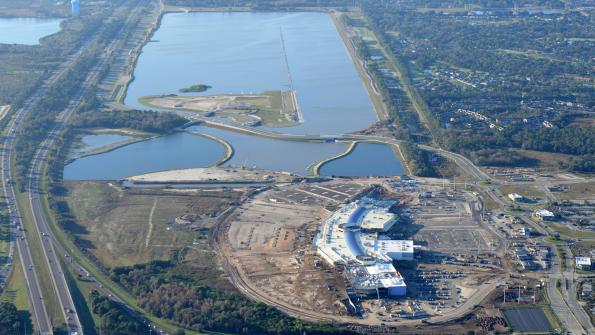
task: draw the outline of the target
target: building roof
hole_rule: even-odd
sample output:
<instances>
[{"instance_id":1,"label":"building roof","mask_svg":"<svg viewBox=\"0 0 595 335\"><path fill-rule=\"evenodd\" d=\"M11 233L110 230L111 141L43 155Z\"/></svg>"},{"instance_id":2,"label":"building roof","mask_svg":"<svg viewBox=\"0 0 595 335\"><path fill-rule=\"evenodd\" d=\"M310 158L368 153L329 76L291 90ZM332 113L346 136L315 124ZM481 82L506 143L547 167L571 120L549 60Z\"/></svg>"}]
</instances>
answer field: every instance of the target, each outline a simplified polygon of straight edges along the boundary
<instances>
[{"instance_id":1,"label":"building roof","mask_svg":"<svg viewBox=\"0 0 595 335\"><path fill-rule=\"evenodd\" d=\"M414 244L412 240L376 240L375 247L374 245L375 252L383 254L394 253L414 253Z\"/></svg>"},{"instance_id":2,"label":"building roof","mask_svg":"<svg viewBox=\"0 0 595 335\"><path fill-rule=\"evenodd\" d=\"M403 277L397 271L391 263L377 263L373 265L356 267L350 270L349 274L354 287L357 289L363 289L367 290L381 288L402 287L406 287Z\"/></svg>"},{"instance_id":3,"label":"building roof","mask_svg":"<svg viewBox=\"0 0 595 335\"><path fill-rule=\"evenodd\" d=\"M397 216L387 211L395 203L391 201L379 201L363 197L361 200L344 205L324 220L321 224L320 232L314 240L314 244L318 247L319 253L331 263L335 264L339 263L370 264L376 261L387 262L393 261L388 253L413 253L413 241L382 240L374 231L379 229L361 229L364 227L381 227L386 228L388 224L392 225L397 220Z\"/></svg>"},{"instance_id":4,"label":"building roof","mask_svg":"<svg viewBox=\"0 0 595 335\"><path fill-rule=\"evenodd\" d=\"M554 216L553 212L550 211L545 209L542 209L537 211L536 210L535 214L541 217L552 217Z\"/></svg>"},{"instance_id":5,"label":"building roof","mask_svg":"<svg viewBox=\"0 0 595 335\"><path fill-rule=\"evenodd\" d=\"M576 265L579 266L591 266L591 258L589 257L576 257L575 260Z\"/></svg>"},{"instance_id":6,"label":"building roof","mask_svg":"<svg viewBox=\"0 0 595 335\"><path fill-rule=\"evenodd\" d=\"M377 230L387 231L392 227L397 220L397 216L394 214L387 211L387 209L382 209L374 208L367 211L362 220L360 226L362 229Z\"/></svg>"}]
</instances>

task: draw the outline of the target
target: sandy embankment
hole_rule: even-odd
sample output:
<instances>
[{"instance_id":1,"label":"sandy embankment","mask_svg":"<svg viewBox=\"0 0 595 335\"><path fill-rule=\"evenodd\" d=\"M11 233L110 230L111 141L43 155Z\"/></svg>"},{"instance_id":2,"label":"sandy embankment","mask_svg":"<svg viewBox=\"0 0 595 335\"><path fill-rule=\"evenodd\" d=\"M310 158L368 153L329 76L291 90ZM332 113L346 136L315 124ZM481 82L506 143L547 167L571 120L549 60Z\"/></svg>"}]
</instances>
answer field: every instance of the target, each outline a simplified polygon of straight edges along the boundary
<instances>
[{"instance_id":1,"label":"sandy embankment","mask_svg":"<svg viewBox=\"0 0 595 335\"><path fill-rule=\"evenodd\" d=\"M210 167L212 168L196 168L172 170L151 173L128 177L125 180L136 183L196 183L207 182L211 183L222 182L289 182L293 177L286 174L263 170L234 168Z\"/></svg>"},{"instance_id":2,"label":"sandy embankment","mask_svg":"<svg viewBox=\"0 0 595 335\"><path fill-rule=\"evenodd\" d=\"M4 118L8 113L9 111L11 106L9 105L0 105L0 121L4 119Z\"/></svg>"},{"instance_id":3,"label":"sandy embankment","mask_svg":"<svg viewBox=\"0 0 595 335\"><path fill-rule=\"evenodd\" d=\"M311 171L312 175L317 176L319 175L321 167L330 162L344 157L352 153L356 146L358 142L354 141L349 144L345 150L338 154L334 156L324 160L320 161L312 166L309 170Z\"/></svg>"}]
</instances>

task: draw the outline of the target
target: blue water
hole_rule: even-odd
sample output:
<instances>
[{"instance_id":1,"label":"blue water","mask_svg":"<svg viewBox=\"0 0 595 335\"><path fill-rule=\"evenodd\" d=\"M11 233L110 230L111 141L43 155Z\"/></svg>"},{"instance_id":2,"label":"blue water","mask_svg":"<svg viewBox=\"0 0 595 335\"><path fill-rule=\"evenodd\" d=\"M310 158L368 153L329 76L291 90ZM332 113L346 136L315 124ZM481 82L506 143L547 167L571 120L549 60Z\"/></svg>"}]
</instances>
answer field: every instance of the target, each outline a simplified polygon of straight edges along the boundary
<instances>
[{"instance_id":1,"label":"blue water","mask_svg":"<svg viewBox=\"0 0 595 335\"><path fill-rule=\"evenodd\" d=\"M49 19L27 18L0 18L0 43L11 44L17 44L34 45L39 44L39 39L57 32L60 30L60 25L61 19Z\"/></svg>"},{"instance_id":2,"label":"blue water","mask_svg":"<svg viewBox=\"0 0 595 335\"><path fill-rule=\"evenodd\" d=\"M184 133L175 133L175 134L132 144L106 153L80 158L67 165L64 170L64 179L71 180L115 180L134 175L164 170L197 167L206 167L218 161L223 155L225 151L223 146L219 143L201 136Z\"/></svg>"},{"instance_id":3,"label":"blue water","mask_svg":"<svg viewBox=\"0 0 595 335\"><path fill-rule=\"evenodd\" d=\"M99 134L95 135L88 135L84 136L81 140L84 146L76 150L79 152L88 152L104 146L111 145L117 143L126 141L132 138L131 137L122 135L114 134Z\"/></svg>"},{"instance_id":4,"label":"blue water","mask_svg":"<svg viewBox=\"0 0 595 335\"><path fill-rule=\"evenodd\" d=\"M358 143L352 153L346 156L330 162L322 166L319 173L324 176L346 176L355 177L378 176L389 176L402 175L404 170L400 162L397 158L391 146L380 144Z\"/></svg>"},{"instance_id":5,"label":"blue water","mask_svg":"<svg viewBox=\"0 0 595 335\"><path fill-rule=\"evenodd\" d=\"M334 156L346 149L345 144L337 143L320 143L308 142L286 141L277 140L269 138L253 136L212 128L194 126L188 130L194 130L222 138L229 142L234 149L234 156L224 165L233 166L238 166L255 167L268 170L291 172L302 175L310 175L309 167L313 163Z\"/></svg>"},{"instance_id":6,"label":"blue water","mask_svg":"<svg viewBox=\"0 0 595 335\"><path fill-rule=\"evenodd\" d=\"M294 88L305 123L299 126L283 129L284 132L318 134L331 134L355 131L365 128L377 120L371 101L334 24L327 13L252 13L173 13L164 15L161 27L152 38L158 42L148 43L144 48L134 72L135 78L128 89L125 103L133 107L144 108L137 100L144 95L179 94L178 89L199 83L213 86L204 94L239 93L260 92L270 90L288 90L289 79L283 51L282 34Z\"/></svg>"},{"instance_id":7,"label":"blue water","mask_svg":"<svg viewBox=\"0 0 595 335\"><path fill-rule=\"evenodd\" d=\"M283 132L310 134L335 134L360 130L376 121L376 114L362 82L358 76L351 59L329 15L322 13L171 13L165 15L160 28L153 37L153 41L144 47L134 72L135 79L128 88L125 104L142 109L137 99L146 95L179 94L178 89L201 83L213 86L205 94L260 92L270 90L288 90L289 80L283 51L282 34L293 84L305 123L299 126L274 130ZM67 166L65 172L65 179L116 179L135 174L184 167L201 167L216 161L222 155L212 147L219 145L207 140L176 134L173 139L163 137L149 141L151 145L138 143L104 154L78 160ZM207 128L194 128L227 140L236 150L228 165L256 167L309 175L308 167L316 162L336 155L345 148L345 144L282 141ZM384 174L385 165L392 165L393 156L388 156L389 164L378 161L379 171L362 165L361 175Z\"/></svg>"}]
</instances>

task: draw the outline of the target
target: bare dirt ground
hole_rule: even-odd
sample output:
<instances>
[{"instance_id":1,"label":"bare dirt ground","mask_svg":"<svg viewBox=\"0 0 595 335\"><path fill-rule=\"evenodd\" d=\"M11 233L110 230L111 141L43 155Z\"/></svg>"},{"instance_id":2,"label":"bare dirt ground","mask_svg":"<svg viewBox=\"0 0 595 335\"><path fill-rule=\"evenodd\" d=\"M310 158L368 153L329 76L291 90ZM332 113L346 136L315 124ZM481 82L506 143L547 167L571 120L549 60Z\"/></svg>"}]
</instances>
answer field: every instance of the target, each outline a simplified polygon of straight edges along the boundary
<instances>
[{"instance_id":1,"label":"bare dirt ground","mask_svg":"<svg viewBox=\"0 0 595 335\"><path fill-rule=\"evenodd\" d=\"M196 168L172 170L144 174L130 177L126 180L133 182L160 183L174 182L178 183L185 182L262 182L273 180L277 182L290 182L293 177L280 173L269 171L253 169L239 169L214 167L212 168Z\"/></svg>"},{"instance_id":2,"label":"bare dirt ground","mask_svg":"<svg viewBox=\"0 0 595 335\"><path fill-rule=\"evenodd\" d=\"M317 256L311 241L317 232L320 220L329 215L339 204L350 201L373 185L381 184L386 181L375 179L359 179L355 181L340 181L286 185L270 189L258 194L231 211L215 225L211 239L213 247L234 286L248 297L276 307L289 314L310 321L321 322L350 323L365 328L365 332L377 332L380 328L389 333L388 326L398 326L399 332L413 332L422 322L418 319L386 319L384 307L373 302L363 307L370 310L364 319L348 315L344 302L347 297L343 275L335 269L328 266ZM426 280L414 274L421 271L436 277L435 284L452 293L448 307L441 306L441 312L431 317L427 326L430 333L446 329L432 325L439 324L454 330L462 324L453 320L465 319L466 330L476 327L476 320L465 317L483 302L499 281L491 268L476 269L458 264L435 264L420 262L420 269L411 271L414 275L410 277L406 268L398 268L409 278L413 294L417 290L427 290L427 286L420 285ZM476 246L479 240L482 253L492 248L489 234L476 225L469 227L472 215L471 208L464 206L462 197L461 205L452 207L452 223L460 225L462 230L470 229L472 233L444 243L449 244L461 243L460 248L467 248L464 244ZM431 311L436 306L421 302L426 310ZM479 231L478 237L472 234ZM420 286L414 283L419 280ZM437 252L440 256L445 252Z\"/></svg>"},{"instance_id":3,"label":"bare dirt ground","mask_svg":"<svg viewBox=\"0 0 595 335\"><path fill-rule=\"evenodd\" d=\"M226 235L228 243L226 247L232 266L236 267L250 285L278 302L302 309L316 311L327 314L343 314L345 309L340 302L345 299L343 279L330 271L322 271L316 267L313 247L310 241L315 233L318 223L326 213L321 207L282 203L270 201L269 195L265 193L246 203L234 213Z\"/></svg>"}]
</instances>

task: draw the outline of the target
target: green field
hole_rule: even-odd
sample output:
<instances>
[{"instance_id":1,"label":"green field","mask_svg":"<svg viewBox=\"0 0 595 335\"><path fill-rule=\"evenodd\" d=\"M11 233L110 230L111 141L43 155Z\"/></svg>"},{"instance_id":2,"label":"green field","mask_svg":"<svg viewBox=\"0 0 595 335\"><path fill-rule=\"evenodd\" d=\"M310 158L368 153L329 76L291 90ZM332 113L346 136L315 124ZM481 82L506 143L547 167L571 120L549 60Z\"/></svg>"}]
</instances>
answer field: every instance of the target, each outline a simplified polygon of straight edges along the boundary
<instances>
[{"instance_id":1,"label":"green field","mask_svg":"<svg viewBox=\"0 0 595 335\"><path fill-rule=\"evenodd\" d=\"M550 227L561 235L575 239L582 240L595 240L595 232L589 231L582 231L572 229L562 224L553 223L549 223Z\"/></svg>"},{"instance_id":2,"label":"green field","mask_svg":"<svg viewBox=\"0 0 595 335\"><path fill-rule=\"evenodd\" d=\"M190 195L156 190L123 190L103 182L66 182L69 192L67 201L76 221L66 228L78 238L81 245L104 265L108 267L124 266L148 262L155 259L168 259L173 251L192 245L196 235L193 231L170 228L175 218L185 214L199 214L210 215L221 211L238 195L234 193L220 193L206 192L207 196L196 193Z\"/></svg>"},{"instance_id":3,"label":"green field","mask_svg":"<svg viewBox=\"0 0 595 335\"><path fill-rule=\"evenodd\" d=\"M501 187L500 186L500 191L505 195L512 193L517 193L522 196L528 198L533 199L537 198L542 200L545 196L545 192L533 186L525 185L506 185Z\"/></svg>"},{"instance_id":4,"label":"green field","mask_svg":"<svg viewBox=\"0 0 595 335\"><path fill-rule=\"evenodd\" d=\"M27 290L25 284L25 280L22 267L19 259L18 252L15 251L15 259L13 265L14 269L10 278L7 284L6 288L0 297L0 300L10 302L16 306L18 310L25 311L29 310L27 295Z\"/></svg>"},{"instance_id":5,"label":"green field","mask_svg":"<svg viewBox=\"0 0 595 335\"><path fill-rule=\"evenodd\" d=\"M289 127L297 124L299 118L296 104L291 91L266 91L258 94L228 94L204 96L195 96L159 95L142 97L138 99L140 103L148 107L173 110L195 112L211 112L218 116L232 119L238 122L260 122L264 125L270 127Z\"/></svg>"},{"instance_id":6,"label":"green field","mask_svg":"<svg viewBox=\"0 0 595 335\"><path fill-rule=\"evenodd\" d=\"M64 323L64 318L61 309L60 303L53 285L48 266L46 262L39 235L34 225L28 199L28 195L25 193L17 192L16 196L18 205L21 211L23 225L26 231L27 239L29 247L40 285L46 308L52 324L59 325Z\"/></svg>"}]
</instances>

